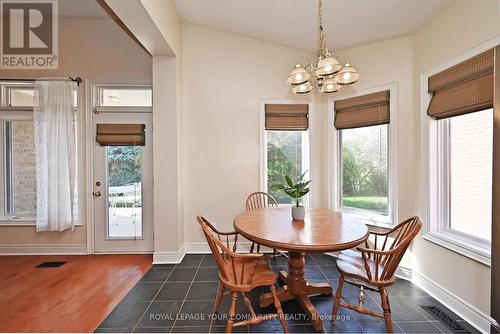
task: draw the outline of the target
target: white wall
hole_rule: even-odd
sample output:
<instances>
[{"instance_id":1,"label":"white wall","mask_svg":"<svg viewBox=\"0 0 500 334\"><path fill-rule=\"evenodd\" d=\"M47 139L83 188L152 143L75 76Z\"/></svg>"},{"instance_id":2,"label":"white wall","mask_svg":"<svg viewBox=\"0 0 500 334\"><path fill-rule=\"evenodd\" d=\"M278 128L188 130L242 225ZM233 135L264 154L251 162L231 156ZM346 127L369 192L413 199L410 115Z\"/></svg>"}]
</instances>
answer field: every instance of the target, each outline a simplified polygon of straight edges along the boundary
<instances>
[{"instance_id":1,"label":"white wall","mask_svg":"<svg viewBox=\"0 0 500 334\"><path fill-rule=\"evenodd\" d=\"M458 0L417 32L415 38L414 71L415 75L414 82L414 116L413 121L416 126L420 126L420 97L422 93L420 89L420 75L458 55L485 42L489 39L500 34L500 3L496 0ZM490 312L490 268L482 264L418 237L414 247L414 270L444 287L463 300L486 314ZM419 136L419 131L414 135Z\"/></svg>"},{"instance_id":2,"label":"white wall","mask_svg":"<svg viewBox=\"0 0 500 334\"><path fill-rule=\"evenodd\" d=\"M259 98L274 98L279 99L290 98L285 80L295 62L304 52L267 43L191 24L184 24L183 30L184 126L184 217L185 239L187 243L203 242L204 238L195 219L197 215L202 215L215 222L224 230L232 229L233 218L245 209L244 205L247 195L260 189L260 121ZM313 175L313 183L318 184L319 180Z\"/></svg>"},{"instance_id":3,"label":"white wall","mask_svg":"<svg viewBox=\"0 0 500 334\"><path fill-rule=\"evenodd\" d=\"M32 78L56 76L79 76L91 82L118 82L150 84L152 63L150 56L143 50L112 20L61 20L59 24L59 68L55 70L0 70L0 78ZM84 219L83 226L76 227L74 231L37 233L34 227L0 227L0 246L17 245L86 245L86 219Z\"/></svg>"}]
</instances>

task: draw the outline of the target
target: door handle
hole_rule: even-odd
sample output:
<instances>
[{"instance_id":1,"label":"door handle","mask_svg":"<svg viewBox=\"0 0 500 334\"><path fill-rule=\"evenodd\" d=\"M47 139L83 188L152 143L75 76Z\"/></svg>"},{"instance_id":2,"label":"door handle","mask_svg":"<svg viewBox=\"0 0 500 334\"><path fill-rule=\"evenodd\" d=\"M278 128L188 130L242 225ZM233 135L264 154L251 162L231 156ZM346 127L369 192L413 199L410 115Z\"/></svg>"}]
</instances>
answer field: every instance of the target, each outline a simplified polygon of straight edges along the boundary
<instances>
[{"instance_id":1,"label":"door handle","mask_svg":"<svg viewBox=\"0 0 500 334\"><path fill-rule=\"evenodd\" d=\"M101 196L101 192L99 191L95 191L97 192L93 192L93 196L96 198Z\"/></svg>"}]
</instances>

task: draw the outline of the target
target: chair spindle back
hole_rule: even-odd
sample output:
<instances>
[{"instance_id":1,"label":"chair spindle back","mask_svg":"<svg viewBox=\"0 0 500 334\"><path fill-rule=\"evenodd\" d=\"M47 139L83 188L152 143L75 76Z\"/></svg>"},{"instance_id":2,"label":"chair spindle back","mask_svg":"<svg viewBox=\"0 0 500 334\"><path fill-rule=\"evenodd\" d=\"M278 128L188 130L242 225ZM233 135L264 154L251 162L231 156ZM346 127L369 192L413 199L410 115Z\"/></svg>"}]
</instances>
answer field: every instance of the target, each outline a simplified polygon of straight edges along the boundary
<instances>
[{"instance_id":1,"label":"chair spindle back","mask_svg":"<svg viewBox=\"0 0 500 334\"><path fill-rule=\"evenodd\" d=\"M260 258L263 254L240 254L236 253L237 232L220 232L211 224L204 217L198 216L197 220L200 225L209 245L219 270L223 279L234 286L241 285L250 284L258 262L256 260L252 268L245 268L244 258L251 258L255 259ZM230 250L230 244L231 242L229 238L232 234L234 237L233 250ZM225 242L221 240L221 236L226 238Z\"/></svg>"},{"instance_id":2,"label":"chair spindle back","mask_svg":"<svg viewBox=\"0 0 500 334\"><path fill-rule=\"evenodd\" d=\"M270 195L264 192L255 192L251 194L247 197L246 204L246 211L255 210L253 209L261 208L265 207L278 206L277 201Z\"/></svg>"},{"instance_id":3,"label":"chair spindle back","mask_svg":"<svg viewBox=\"0 0 500 334\"><path fill-rule=\"evenodd\" d=\"M373 247L369 248L368 241L365 242L366 248L366 252L361 249L362 255L365 261L365 268L370 281L379 282L383 282L392 280L396 270L406 251L412 241L419 232L423 223L419 217L413 217L399 224L386 234L371 233L375 236ZM367 259L372 259L375 265L371 269ZM384 269L380 273L379 265ZM394 237L392 242L389 240Z\"/></svg>"}]
</instances>

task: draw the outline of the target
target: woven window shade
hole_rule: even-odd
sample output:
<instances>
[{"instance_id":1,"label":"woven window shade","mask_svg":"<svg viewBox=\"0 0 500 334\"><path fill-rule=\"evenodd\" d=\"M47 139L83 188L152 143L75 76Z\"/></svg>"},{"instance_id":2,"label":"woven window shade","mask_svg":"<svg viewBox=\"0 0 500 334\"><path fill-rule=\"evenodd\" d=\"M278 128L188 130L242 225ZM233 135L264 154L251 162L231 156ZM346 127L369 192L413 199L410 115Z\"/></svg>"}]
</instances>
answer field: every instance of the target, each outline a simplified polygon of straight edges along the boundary
<instances>
[{"instance_id":1,"label":"woven window shade","mask_svg":"<svg viewBox=\"0 0 500 334\"><path fill-rule=\"evenodd\" d=\"M309 125L308 116L308 104L265 104L265 130L279 130L284 131L299 130L297 131L307 130Z\"/></svg>"},{"instance_id":2,"label":"woven window shade","mask_svg":"<svg viewBox=\"0 0 500 334\"><path fill-rule=\"evenodd\" d=\"M376 125L387 124L390 122L390 90L384 91L346 99L335 101L335 126L337 130L363 127Z\"/></svg>"},{"instance_id":3,"label":"woven window shade","mask_svg":"<svg viewBox=\"0 0 500 334\"><path fill-rule=\"evenodd\" d=\"M102 146L145 146L145 124L97 124L96 141Z\"/></svg>"},{"instance_id":4,"label":"woven window shade","mask_svg":"<svg viewBox=\"0 0 500 334\"><path fill-rule=\"evenodd\" d=\"M479 111L493 107L493 96L494 78L493 74L494 64L494 49L489 50L456 65L446 70L429 77L429 92L433 95L427 111L428 115L436 119L446 118Z\"/></svg>"}]
</instances>

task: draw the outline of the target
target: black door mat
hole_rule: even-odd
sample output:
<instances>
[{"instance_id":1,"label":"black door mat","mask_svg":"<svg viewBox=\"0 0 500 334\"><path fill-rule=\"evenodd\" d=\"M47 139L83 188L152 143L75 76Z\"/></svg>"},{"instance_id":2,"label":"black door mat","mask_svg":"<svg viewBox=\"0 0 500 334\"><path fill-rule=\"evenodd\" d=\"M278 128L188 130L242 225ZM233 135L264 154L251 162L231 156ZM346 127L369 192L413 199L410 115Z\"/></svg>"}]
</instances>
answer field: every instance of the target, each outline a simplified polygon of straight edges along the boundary
<instances>
[{"instance_id":1,"label":"black door mat","mask_svg":"<svg viewBox=\"0 0 500 334\"><path fill-rule=\"evenodd\" d=\"M50 261L48 262L43 262L40 264L35 267L37 268L56 268L60 267L66 263L65 261Z\"/></svg>"},{"instance_id":2,"label":"black door mat","mask_svg":"<svg viewBox=\"0 0 500 334\"><path fill-rule=\"evenodd\" d=\"M461 325L455 320L451 317L443 310L440 307L434 306L421 305L423 306L421 307L431 314L438 320L447 327L451 329L454 333L471 333Z\"/></svg>"}]
</instances>

